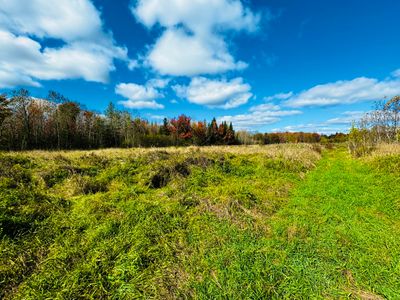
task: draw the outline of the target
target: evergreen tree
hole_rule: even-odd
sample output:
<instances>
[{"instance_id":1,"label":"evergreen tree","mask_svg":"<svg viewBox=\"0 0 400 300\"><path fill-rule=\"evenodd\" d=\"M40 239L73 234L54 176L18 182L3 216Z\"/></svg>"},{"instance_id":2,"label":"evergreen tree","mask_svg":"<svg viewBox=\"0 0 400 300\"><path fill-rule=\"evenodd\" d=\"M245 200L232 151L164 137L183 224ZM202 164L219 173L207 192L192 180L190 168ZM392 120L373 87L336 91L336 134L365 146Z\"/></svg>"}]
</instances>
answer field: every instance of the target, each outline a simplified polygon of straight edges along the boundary
<instances>
[{"instance_id":1,"label":"evergreen tree","mask_svg":"<svg viewBox=\"0 0 400 300\"><path fill-rule=\"evenodd\" d=\"M233 129L232 121L229 126L226 130L226 134L224 140L225 144L230 145L236 144L235 132ZM227 125L226 123L225 121L225 125Z\"/></svg>"},{"instance_id":2,"label":"evergreen tree","mask_svg":"<svg viewBox=\"0 0 400 300\"><path fill-rule=\"evenodd\" d=\"M211 123L208 125L207 132L207 144L212 145L217 143L219 139L218 130L218 126L215 118L213 118Z\"/></svg>"},{"instance_id":3,"label":"evergreen tree","mask_svg":"<svg viewBox=\"0 0 400 300\"><path fill-rule=\"evenodd\" d=\"M159 132L162 135L170 135L169 127L169 123L167 118L164 118L163 121L163 125L161 125Z\"/></svg>"}]
</instances>

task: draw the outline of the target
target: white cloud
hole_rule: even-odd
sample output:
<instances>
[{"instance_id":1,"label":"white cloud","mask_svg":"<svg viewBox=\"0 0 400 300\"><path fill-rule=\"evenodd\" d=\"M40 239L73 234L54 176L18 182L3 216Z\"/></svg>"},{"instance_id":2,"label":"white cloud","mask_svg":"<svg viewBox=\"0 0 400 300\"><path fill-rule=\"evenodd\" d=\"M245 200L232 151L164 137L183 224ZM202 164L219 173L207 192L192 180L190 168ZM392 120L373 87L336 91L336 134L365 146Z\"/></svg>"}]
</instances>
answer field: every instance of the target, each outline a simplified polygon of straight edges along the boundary
<instances>
[{"instance_id":1,"label":"white cloud","mask_svg":"<svg viewBox=\"0 0 400 300\"><path fill-rule=\"evenodd\" d=\"M168 83L167 81L158 79L151 80L145 85L140 85L133 83L121 83L116 86L115 93L127 98L127 100L119 101L120 104L128 108L135 109L163 109L165 105L159 104L154 100L165 97L159 90L159 88L164 88Z\"/></svg>"},{"instance_id":2,"label":"white cloud","mask_svg":"<svg viewBox=\"0 0 400 300\"><path fill-rule=\"evenodd\" d=\"M398 70L393 71L391 75L394 77L398 77L399 79L400 75L400 69L396 69Z\"/></svg>"},{"instance_id":3,"label":"white cloud","mask_svg":"<svg viewBox=\"0 0 400 300\"><path fill-rule=\"evenodd\" d=\"M400 94L400 77L390 77L382 81L372 78L361 77L347 81L339 81L316 86L308 90L302 92L296 95L291 96L284 104L291 107L326 106L344 104L349 104L362 101L367 101L380 100L386 97L392 97ZM393 75L397 74L396 70Z\"/></svg>"},{"instance_id":4,"label":"white cloud","mask_svg":"<svg viewBox=\"0 0 400 300\"><path fill-rule=\"evenodd\" d=\"M120 95L124 96L130 99L146 101L152 100L161 96L159 92L155 89L152 87L144 86L132 83L122 83L116 86L116 93Z\"/></svg>"},{"instance_id":5,"label":"white cloud","mask_svg":"<svg viewBox=\"0 0 400 300\"><path fill-rule=\"evenodd\" d=\"M162 89L169 85L170 79L163 79L155 78L157 79L152 79L148 81L147 85L154 88L158 88Z\"/></svg>"},{"instance_id":6,"label":"white cloud","mask_svg":"<svg viewBox=\"0 0 400 300\"><path fill-rule=\"evenodd\" d=\"M266 110L255 110L253 109L251 113L235 115L233 116L225 116L218 118L219 121L223 121L232 122L235 128L242 129L250 129L254 130L255 129L266 125L275 123L281 120L282 117L292 116L302 114L302 112L298 110L282 110L278 107L273 106L270 110L264 109Z\"/></svg>"},{"instance_id":7,"label":"white cloud","mask_svg":"<svg viewBox=\"0 0 400 300\"><path fill-rule=\"evenodd\" d=\"M282 93L276 94L272 96L267 97L263 98L267 101L280 100L285 100L293 96L293 92L289 92L287 93Z\"/></svg>"},{"instance_id":8,"label":"white cloud","mask_svg":"<svg viewBox=\"0 0 400 300\"><path fill-rule=\"evenodd\" d=\"M243 7L241 1L237 0L194 0L190 1L174 0L164 1L166 0L139 0L137 7L132 7L132 11L138 19L149 28L158 23L165 27L173 27L180 24L184 24L192 31L199 33L206 31L206 34L217 26L221 29L233 29L238 30L245 29L253 31L257 27L259 20L259 16L254 15L249 9Z\"/></svg>"},{"instance_id":9,"label":"white cloud","mask_svg":"<svg viewBox=\"0 0 400 300\"><path fill-rule=\"evenodd\" d=\"M12 70L8 71L4 68L0 68L0 88L4 88L11 87L19 85L30 86L40 87L40 84L32 79L32 78L23 74L16 72Z\"/></svg>"},{"instance_id":10,"label":"white cloud","mask_svg":"<svg viewBox=\"0 0 400 300\"><path fill-rule=\"evenodd\" d=\"M95 37L102 34L102 23L98 12L92 3L86 0L58 0L56 5L53 1L43 0L17 1L12 0L0 0L0 27L4 27L9 29L18 34L26 35L34 35L40 38L47 37L57 38L66 41L73 41L90 37Z\"/></svg>"},{"instance_id":11,"label":"white cloud","mask_svg":"<svg viewBox=\"0 0 400 300\"><path fill-rule=\"evenodd\" d=\"M229 52L228 47L223 37L223 33L230 31L237 31L241 30L252 31L256 30L260 19L259 15L254 14L248 9L243 6L240 0L214 0L210 1L200 0L187 1L177 0L166 1L162 0L138 0L136 6L132 7L132 12L141 23L150 28L158 24L165 29L161 36L149 52L146 61L151 67L162 74L178 76L193 76L201 74L214 74L236 69L243 69L248 65L243 62L237 62Z\"/></svg>"},{"instance_id":12,"label":"white cloud","mask_svg":"<svg viewBox=\"0 0 400 300\"><path fill-rule=\"evenodd\" d=\"M59 0L56 5L46 0L17 1L9 0L0 0L0 67L0 72L3 78L0 87L11 87L19 85L26 85L39 86L39 80L49 80L74 79L81 78L86 80L104 83L108 81L109 73L115 69L114 58L130 62L127 56L127 50L116 45L110 33L104 33L100 14L89 0ZM43 38L51 38L63 40L64 45L56 48L43 47L41 43Z\"/></svg>"},{"instance_id":13,"label":"white cloud","mask_svg":"<svg viewBox=\"0 0 400 300\"><path fill-rule=\"evenodd\" d=\"M321 124L315 124L309 123L311 124L305 124L293 125L287 126L283 128L278 128L271 130L274 132L306 132L324 134L334 134L338 132L344 132L348 131L348 127L338 126L332 126L328 124L323 123Z\"/></svg>"},{"instance_id":14,"label":"white cloud","mask_svg":"<svg viewBox=\"0 0 400 300\"><path fill-rule=\"evenodd\" d=\"M182 86L178 85L173 87L179 97L186 98L189 102L210 107L215 107L227 109L237 107L246 103L253 96L251 92L251 85L244 83L242 78L236 78L229 81L224 79L220 80L213 80L202 77L194 77L188 86Z\"/></svg>"},{"instance_id":15,"label":"white cloud","mask_svg":"<svg viewBox=\"0 0 400 300\"><path fill-rule=\"evenodd\" d=\"M280 110L280 107L277 105L272 104L268 103L264 104L263 104L251 107L251 108L248 110L252 112L261 111L276 111Z\"/></svg>"},{"instance_id":16,"label":"white cloud","mask_svg":"<svg viewBox=\"0 0 400 300\"><path fill-rule=\"evenodd\" d=\"M153 49L149 54L147 60L148 64L160 73L176 76L193 76L199 74L214 74L236 69L244 69L247 65L243 62L235 62L233 57L228 52L225 43L219 39L215 39L203 40L196 36L187 35L182 29L168 29L156 43Z\"/></svg>"},{"instance_id":17,"label":"white cloud","mask_svg":"<svg viewBox=\"0 0 400 300\"><path fill-rule=\"evenodd\" d=\"M332 134L338 132L347 132L351 126L353 122L359 121L367 112L363 111L346 111L342 113L338 117L332 118L322 122L317 123L313 123L293 125L287 126L280 129L275 129L272 131L278 131L283 132L281 131L296 132L300 131L309 132L314 132L324 134Z\"/></svg>"},{"instance_id":18,"label":"white cloud","mask_svg":"<svg viewBox=\"0 0 400 300\"><path fill-rule=\"evenodd\" d=\"M346 125L350 126L353 122L357 122L358 121L364 116L365 116L366 112L362 111L346 111L341 114L341 116L327 120L325 123L326 124L345 125Z\"/></svg>"}]
</instances>

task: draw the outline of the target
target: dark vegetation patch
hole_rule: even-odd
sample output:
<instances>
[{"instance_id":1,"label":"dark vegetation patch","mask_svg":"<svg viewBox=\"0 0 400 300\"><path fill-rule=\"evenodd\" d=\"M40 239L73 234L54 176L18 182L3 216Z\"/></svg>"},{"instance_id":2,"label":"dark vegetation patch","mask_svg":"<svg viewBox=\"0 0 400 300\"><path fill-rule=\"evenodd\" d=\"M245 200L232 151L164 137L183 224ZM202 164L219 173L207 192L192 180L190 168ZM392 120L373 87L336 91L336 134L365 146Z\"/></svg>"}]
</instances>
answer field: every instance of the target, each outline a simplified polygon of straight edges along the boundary
<instances>
[{"instance_id":1,"label":"dark vegetation patch","mask_svg":"<svg viewBox=\"0 0 400 300\"><path fill-rule=\"evenodd\" d=\"M165 187L174 177L179 176L185 178L191 175L192 171L191 170L192 167L197 167L205 171L211 168L215 168L221 173L234 175L242 177L254 174L254 170L250 166L254 166L254 162L245 158L238 160L240 162L232 162L237 158L232 155L225 156L220 154L216 157L210 158L203 156L196 156L187 158L181 162L174 163L172 166L165 166L159 167L157 172L151 177L149 186L154 189Z\"/></svg>"},{"instance_id":2,"label":"dark vegetation patch","mask_svg":"<svg viewBox=\"0 0 400 300\"><path fill-rule=\"evenodd\" d=\"M1 171L0 176L3 176L4 172L8 169L15 165L19 165L24 168L30 168L34 166L34 163L28 158L21 155L1 155L0 153L0 173Z\"/></svg>"},{"instance_id":3,"label":"dark vegetation patch","mask_svg":"<svg viewBox=\"0 0 400 300\"><path fill-rule=\"evenodd\" d=\"M171 178L171 170L170 168L162 167L151 177L150 186L150 187L156 189L164 187L168 184Z\"/></svg>"},{"instance_id":4,"label":"dark vegetation patch","mask_svg":"<svg viewBox=\"0 0 400 300\"><path fill-rule=\"evenodd\" d=\"M189 176L191 172L189 168L188 164L184 163L179 163L174 166L174 171L184 177L185 177Z\"/></svg>"},{"instance_id":5,"label":"dark vegetation patch","mask_svg":"<svg viewBox=\"0 0 400 300\"><path fill-rule=\"evenodd\" d=\"M22 220L17 219L19 218L9 218L9 219L5 217L1 219L0 224L0 236L6 236L13 239L17 237L17 236L21 236L31 231L34 226L33 222L28 221L24 219Z\"/></svg>"},{"instance_id":6,"label":"dark vegetation patch","mask_svg":"<svg viewBox=\"0 0 400 300\"><path fill-rule=\"evenodd\" d=\"M75 194L77 195L82 194L86 195L90 194L94 194L102 192L107 192L108 190L108 182L105 180L100 179L87 176L75 176L73 178L75 189Z\"/></svg>"},{"instance_id":7,"label":"dark vegetation patch","mask_svg":"<svg viewBox=\"0 0 400 300\"><path fill-rule=\"evenodd\" d=\"M57 184L62 182L64 180L72 175L68 168L63 167L59 167L54 170L48 170L44 171L40 174L44 181L47 187L50 188Z\"/></svg>"},{"instance_id":8,"label":"dark vegetation patch","mask_svg":"<svg viewBox=\"0 0 400 300\"><path fill-rule=\"evenodd\" d=\"M33 180L31 168L34 168L34 164L32 163L30 159L18 156L14 157L10 156L0 156L0 186L4 185L9 188L17 188L18 186L22 186L31 184Z\"/></svg>"},{"instance_id":9,"label":"dark vegetation patch","mask_svg":"<svg viewBox=\"0 0 400 300\"><path fill-rule=\"evenodd\" d=\"M166 166L160 167L156 173L151 177L150 182L150 187L156 189L164 187L171 181L174 176L180 176L184 178L188 177L191 173L190 166L197 160L185 160L185 161L173 164L172 166Z\"/></svg>"}]
</instances>

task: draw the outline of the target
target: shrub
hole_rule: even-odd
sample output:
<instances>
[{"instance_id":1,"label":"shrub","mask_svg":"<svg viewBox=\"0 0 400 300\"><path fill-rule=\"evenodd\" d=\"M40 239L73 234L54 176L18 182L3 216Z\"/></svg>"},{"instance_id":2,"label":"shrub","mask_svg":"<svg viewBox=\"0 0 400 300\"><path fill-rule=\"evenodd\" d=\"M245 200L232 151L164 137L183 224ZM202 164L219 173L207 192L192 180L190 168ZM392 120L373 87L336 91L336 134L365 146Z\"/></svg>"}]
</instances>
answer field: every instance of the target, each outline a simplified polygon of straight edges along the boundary
<instances>
[{"instance_id":1,"label":"shrub","mask_svg":"<svg viewBox=\"0 0 400 300\"><path fill-rule=\"evenodd\" d=\"M350 131L349 136L348 148L350 153L355 157L360 157L369 154L375 148L376 144L373 139L371 135L371 132L365 128L360 128L362 129L357 128L353 125Z\"/></svg>"}]
</instances>

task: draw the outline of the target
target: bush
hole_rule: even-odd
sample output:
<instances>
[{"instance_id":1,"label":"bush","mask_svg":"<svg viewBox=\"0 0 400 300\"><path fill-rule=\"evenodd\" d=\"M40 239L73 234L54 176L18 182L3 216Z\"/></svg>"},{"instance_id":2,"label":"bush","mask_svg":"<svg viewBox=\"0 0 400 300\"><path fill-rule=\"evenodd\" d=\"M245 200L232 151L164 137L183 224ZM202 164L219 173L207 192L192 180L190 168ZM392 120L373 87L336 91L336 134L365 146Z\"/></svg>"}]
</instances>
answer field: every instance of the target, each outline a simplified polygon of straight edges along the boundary
<instances>
[{"instance_id":1,"label":"bush","mask_svg":"<svg viewBox=\"0 0 400 300\"><path fill-rule=\"evenodd\" d=\"M349 134L349 138L348 147L350 153L355 157L359 157L364 156L371 153L374 148L375 148L376 144L373 139L371 135L372 135L371 131L368 130L364 128L358 129L360 128L357 128L353 125Z\"/></svg>"}]
</instances>

